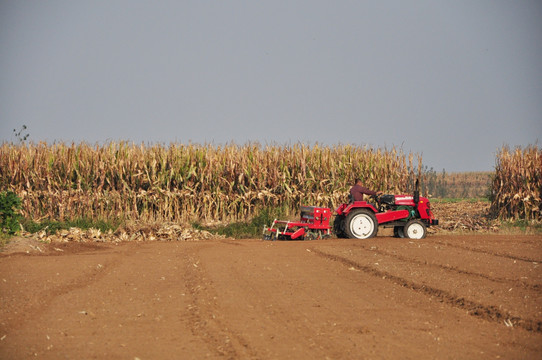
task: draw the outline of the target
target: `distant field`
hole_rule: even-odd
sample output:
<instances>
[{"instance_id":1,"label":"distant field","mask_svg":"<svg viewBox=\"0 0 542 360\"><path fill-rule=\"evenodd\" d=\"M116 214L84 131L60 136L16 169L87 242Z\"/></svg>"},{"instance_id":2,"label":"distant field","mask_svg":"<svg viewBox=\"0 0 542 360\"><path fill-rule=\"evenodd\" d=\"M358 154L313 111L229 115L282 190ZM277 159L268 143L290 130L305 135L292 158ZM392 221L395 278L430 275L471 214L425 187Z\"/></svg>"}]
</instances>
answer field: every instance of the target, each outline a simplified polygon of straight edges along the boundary
<instances>
[{"instance_id":1,"label":"distant field","mask_svg":"<svg viewBox=\"0 0 542 360\"><path fill-rule=\"evenodd\" d=\"M425 188L429 196L436 198L452 198L459 199L486 198L489 194L492 181L495 176L495 172L470 172L448 173L444 171L440 174L433 171L426 172L425 184Z\"/></svg>"}]
</instances>

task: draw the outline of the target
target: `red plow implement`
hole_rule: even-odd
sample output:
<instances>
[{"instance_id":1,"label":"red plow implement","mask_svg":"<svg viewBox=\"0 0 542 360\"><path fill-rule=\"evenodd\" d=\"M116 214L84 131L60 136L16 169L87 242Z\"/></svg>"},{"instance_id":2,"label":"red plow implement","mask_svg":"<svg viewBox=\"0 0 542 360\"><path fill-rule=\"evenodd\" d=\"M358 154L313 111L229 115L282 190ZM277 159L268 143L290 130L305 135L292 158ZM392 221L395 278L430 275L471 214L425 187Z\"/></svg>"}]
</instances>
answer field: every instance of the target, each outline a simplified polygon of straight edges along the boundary
<instances>
[{"instance_id":1,"label":"red plow implement","mask_svg":"<svg viewBox=\"0 0 542 360\"><path fill-rule=\"evenodd\" d=\"M300 213L300 221L279 220L275 219L270 227L264 227L263 236L263 240L310 240L326 238L331 236L330 220L332 215L329 208L310 206L301 206Z\"/></svg>"}]
</instances>

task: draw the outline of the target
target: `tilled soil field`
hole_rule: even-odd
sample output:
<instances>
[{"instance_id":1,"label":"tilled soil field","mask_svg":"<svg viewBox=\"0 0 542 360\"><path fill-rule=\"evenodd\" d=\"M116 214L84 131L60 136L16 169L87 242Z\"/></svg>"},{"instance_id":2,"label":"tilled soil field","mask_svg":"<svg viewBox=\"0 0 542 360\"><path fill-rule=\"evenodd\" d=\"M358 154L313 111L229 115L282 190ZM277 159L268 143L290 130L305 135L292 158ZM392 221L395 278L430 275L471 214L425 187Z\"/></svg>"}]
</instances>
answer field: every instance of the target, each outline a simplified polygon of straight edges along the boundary
<instances>
[{"instance_id":1,"label":"tilled soil field","mask_svg":"<svg viewBox=\"0 0 542 360\"><path fill-rule=\"evenodd\" d=\"M182 359L222 358L231 359L468 359L542 359L542 237L514 235L436 235L416 241L389 237L379 237L367 240L334 239L310 241L276 241L219 239L200 241L170 241L118 243L55 243L26 246L34 250L27 253L23 244L0 255L0 359L44 358L49 359Z\"/></svg>"}]
</instances>

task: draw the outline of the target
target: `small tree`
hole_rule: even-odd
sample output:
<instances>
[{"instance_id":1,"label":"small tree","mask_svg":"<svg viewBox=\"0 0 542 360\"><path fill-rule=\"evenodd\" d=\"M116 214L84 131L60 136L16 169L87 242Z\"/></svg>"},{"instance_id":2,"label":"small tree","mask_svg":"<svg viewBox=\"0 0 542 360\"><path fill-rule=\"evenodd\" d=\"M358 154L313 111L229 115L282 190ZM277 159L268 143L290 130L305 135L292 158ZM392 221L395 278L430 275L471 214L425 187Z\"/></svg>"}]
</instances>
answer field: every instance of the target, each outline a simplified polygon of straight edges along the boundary
<instances>
[{"instance_id":1,"label":"small tree","mask_svg":"<svg viewBox=\"0 0 542 360\"><path fill-rule=\"evenodd\" d=\"M2 233L10 235L16 234L20 229L20 225L19 221L22 216L18 212L21 208L21 201L19 197L14 193L10 191L0 193L0 226Z\"/></svg>"}]
</instances>

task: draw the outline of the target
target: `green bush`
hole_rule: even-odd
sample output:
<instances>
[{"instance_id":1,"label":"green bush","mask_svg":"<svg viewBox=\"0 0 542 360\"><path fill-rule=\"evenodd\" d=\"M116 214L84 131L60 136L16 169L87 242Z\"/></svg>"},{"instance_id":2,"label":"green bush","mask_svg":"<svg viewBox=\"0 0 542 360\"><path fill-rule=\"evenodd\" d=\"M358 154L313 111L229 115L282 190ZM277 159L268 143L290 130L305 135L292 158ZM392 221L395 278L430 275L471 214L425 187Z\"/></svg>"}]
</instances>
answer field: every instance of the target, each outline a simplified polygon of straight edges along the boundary
<instances>
[{"instance_id":1,"label":"green bush","mask_svg":"<svg viewBox=\"0 0 542 360\"><path fill-rule=\"evenodd\" d=\"M20 224L19 222L22 217L20 213L18 212L21 208L21 201L19 197L14 193L10 191L0 193L0 227L3 234L14 235L20 230Z\"/></svg>"}]
</instances>

